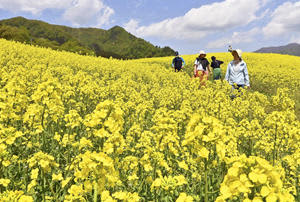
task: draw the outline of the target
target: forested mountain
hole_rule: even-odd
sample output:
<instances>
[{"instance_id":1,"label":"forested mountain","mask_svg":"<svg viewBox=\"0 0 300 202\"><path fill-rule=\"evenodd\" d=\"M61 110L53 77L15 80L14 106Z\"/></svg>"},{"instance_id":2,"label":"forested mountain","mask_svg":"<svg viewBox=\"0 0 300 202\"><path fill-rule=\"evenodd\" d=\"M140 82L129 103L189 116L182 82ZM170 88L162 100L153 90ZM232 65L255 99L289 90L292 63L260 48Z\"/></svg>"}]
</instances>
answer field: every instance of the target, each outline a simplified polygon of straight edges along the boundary
<instances>
[{"instance_id":1,"label":"forested mountain","mask_svg":"<svg viewBox=\"0 0 300 202\"><path fill-rule=\"evenodd\" d=\"M73 28L65 26L49 24L45 22L36 20L31 20L21 17L17 17L0 21L0 38L4 38L9 40L13 40L50 48L57 50L64 50L81 54L86 54L106 57L110 57L126 59L140 58L162 56L167 56L174 55L174 51L169 47L162 48L155 46L148 42L129 33L124 29L122 27L116 26L108 30L106 30L95 28Z\"/></svg>"},{"instance_id":2,"label":"forested mountain","mask_svg":"<svg viewBox=\"0 0 300 202\"><path fill-rule=\"evenodd\" d=\"M268 47L262 48L254 52L261 53L273 53L286 54L291 55L300 56L300 44L294 43L292 43L285 46L272 47Z\"/></svg>"}]
</instances>

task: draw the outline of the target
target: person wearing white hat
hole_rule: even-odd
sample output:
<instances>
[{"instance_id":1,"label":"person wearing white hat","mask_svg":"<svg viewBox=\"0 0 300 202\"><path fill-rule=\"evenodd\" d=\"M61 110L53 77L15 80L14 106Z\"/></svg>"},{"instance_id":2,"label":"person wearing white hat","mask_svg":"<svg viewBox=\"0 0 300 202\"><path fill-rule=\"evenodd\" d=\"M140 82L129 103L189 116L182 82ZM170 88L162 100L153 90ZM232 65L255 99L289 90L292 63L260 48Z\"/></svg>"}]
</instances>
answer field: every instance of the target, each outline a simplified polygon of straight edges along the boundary
<instances>
[{"instance_id":1,"label":"person wearing white hat","mask_svg":"<svg viewBox=\"0 0 300 202\"><path fill-rule=\"evenodd\" d=\"M200 77L200 81L201 81L206 77L207 80L210 72L210 64L206 58L205 59L206 55L205 51L201 50L198 57L196 59L194 63L194 77Z\"/></svg>"},{"instance_id":2,"label":"person wearing white hat","mask_svg":"<svg viewBox=\"0 0 300 202\"><path fill-rule=\"evenodd\" d=\"M229 84L233 86L233 88L237 88L238 89L246 87L244 86L250 87L250 83L248 71L246 62L242 59L242 50L238 49L230 51L233 57L233 59L228 65L225 77L225 80L229 82Z\"/></svg>"}]
</instances>

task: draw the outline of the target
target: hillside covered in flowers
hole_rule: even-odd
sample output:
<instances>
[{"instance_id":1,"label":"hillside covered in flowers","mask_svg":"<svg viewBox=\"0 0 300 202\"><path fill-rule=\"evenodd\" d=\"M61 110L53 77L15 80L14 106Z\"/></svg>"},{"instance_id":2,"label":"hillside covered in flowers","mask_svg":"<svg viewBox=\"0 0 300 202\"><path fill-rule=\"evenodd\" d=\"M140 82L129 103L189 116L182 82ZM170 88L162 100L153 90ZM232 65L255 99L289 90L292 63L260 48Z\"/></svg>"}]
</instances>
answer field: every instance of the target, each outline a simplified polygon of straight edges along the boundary
<instances>
[{"instance_id":1,"label":"hillside covered in flowers","mask_svg":"<svg viewBox=\"0 0 300 202\"><path fill-rule=\"evenodd\" d=\"M187 63L184 72L176 73L170 68L171 58L159 58L132 60L118 60L92 57L34 47L0 39L0 201L179 201L242 201L246 202L255 201L284 201L288 202L300 200L300 124L299 120L300 80L300 58L282 55L246 53L243 59L247 62L251 81L251 89L246 89L234 100L230 99L231 87L225 81L209 82L204 86L199 86L199 80L191 78L192 65L196 56L183 56ZM228 53L217 53L216 56L227 64L233 57ZM227 66L223 64L222 68L223 76Z\"/></svg>"}]
</instances>

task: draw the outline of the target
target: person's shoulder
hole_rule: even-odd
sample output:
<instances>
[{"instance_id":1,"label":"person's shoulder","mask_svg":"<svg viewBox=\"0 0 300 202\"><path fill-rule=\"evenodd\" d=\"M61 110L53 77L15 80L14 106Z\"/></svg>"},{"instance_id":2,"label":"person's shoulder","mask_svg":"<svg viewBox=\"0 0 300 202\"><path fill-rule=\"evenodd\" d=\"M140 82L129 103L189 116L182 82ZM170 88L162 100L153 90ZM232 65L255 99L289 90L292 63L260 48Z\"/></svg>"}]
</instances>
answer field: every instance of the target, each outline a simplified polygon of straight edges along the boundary
<instances>
[{"instance_id":1,"label":"person's shoulder","mask_svg":"<svg viewBox=\"0 0 300 202\"><path fill-rule=\"evenodd\" d=\"M240 64L240 66L247 66L246 62L243 60L242 60Z\"/></svg>"},{"instance_id":2,"label":"person's shoulder","mask_svg":"<svg viewBox=\"0 0 300 202\"><path fill-rule=\"evenodd\" d=\"M209 64L209 62L207 58L203 58L202 60L207 63Z\"/></svg>"}]
</instances>

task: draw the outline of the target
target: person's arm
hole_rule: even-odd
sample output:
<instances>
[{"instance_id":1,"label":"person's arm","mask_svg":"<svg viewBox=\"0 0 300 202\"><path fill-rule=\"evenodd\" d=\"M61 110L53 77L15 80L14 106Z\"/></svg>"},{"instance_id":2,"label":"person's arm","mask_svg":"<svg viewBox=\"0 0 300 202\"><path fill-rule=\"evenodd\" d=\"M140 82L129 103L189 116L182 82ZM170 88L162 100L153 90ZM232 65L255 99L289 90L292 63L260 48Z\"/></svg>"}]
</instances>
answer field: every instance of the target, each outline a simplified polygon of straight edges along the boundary
<instances>
[{"instance_id":1,"label":"person's arm","mask_svg":"<svg viewBox=\"0 0 300 202\"><path fill-rule=\"evenodd\" d=\"M183 64L182 65L182 69L184 67L186 63L185 64L185 60L181 57Z\"/></svg>"},{"instance_id":2,"label":"person's arm","mask_svg":"<svg viewBox=\"0 0 300 202\"><path fill-rule=\"evenodd\" d=\"M209 74L211 74L211 68L209 62L207 67Z\"/></svg>"},{"instance_id":3,"label":"person's arm","mask_svg":"<svg viewBox=\"0 0 300 202\"><path fill-rule=\"evenodd\" d=\"M172 61L172 66L174 69L174 65L175 57Z\"/></svg>"},{"instance_id":4,"label":"person's arm","mask_svg":"<svg viewBox=\"0 0 300 202\"><path fill-rule=\"evenodd\" d=\"M194 64L194 76L198 75L197 74L197 66L198 65Z\"/></svg>"},{"instance_id":5,"label":"person's arm","mask_svg":"<svg viewBox=\"0 0 300 202\"><path fill-rule=\"evenodd\" d=\"M198 63L197 58L194 63L194 76L196 76L197 72Z\"/></svg>"},{"instance_id":6,"label":"person's arm","mask_svg":"<svg viewBox=\"0 0 300 202\"><path fill-rule=\"evenodd\" d=\"M218 64L220 65L224 63L223 61L218 60Z\"/></svg>"},{"instance_id":7,"label":"person's arm","mask_svg":"<svg viewBox=\"0 0 300 202\"><path fill-rule=\"evenodd\" d=\"M230 62L227 67L225 78L225 80L229 82L230 72Z\"/></svg>"},{"instance_id":8,"label":"person's arm","mask_svg":"<svg viewBox=\"0 0 300 202\"><path fill-rule=\"evenodd\" d=\"M247 68L247 64L245 62L244 73L245 85L249 87L250 87L250 83L249 76Z\"/></svg>"},{"instance_id":9,"label":"person's arm","mask_svg":"<svg viewBox=\"0 0 300 202\"><path fill-rule=\"evenodd\" d=\"M207 59L207 67L209 74L211 73L210 64Z\"/></svg>"}]
</instances>

